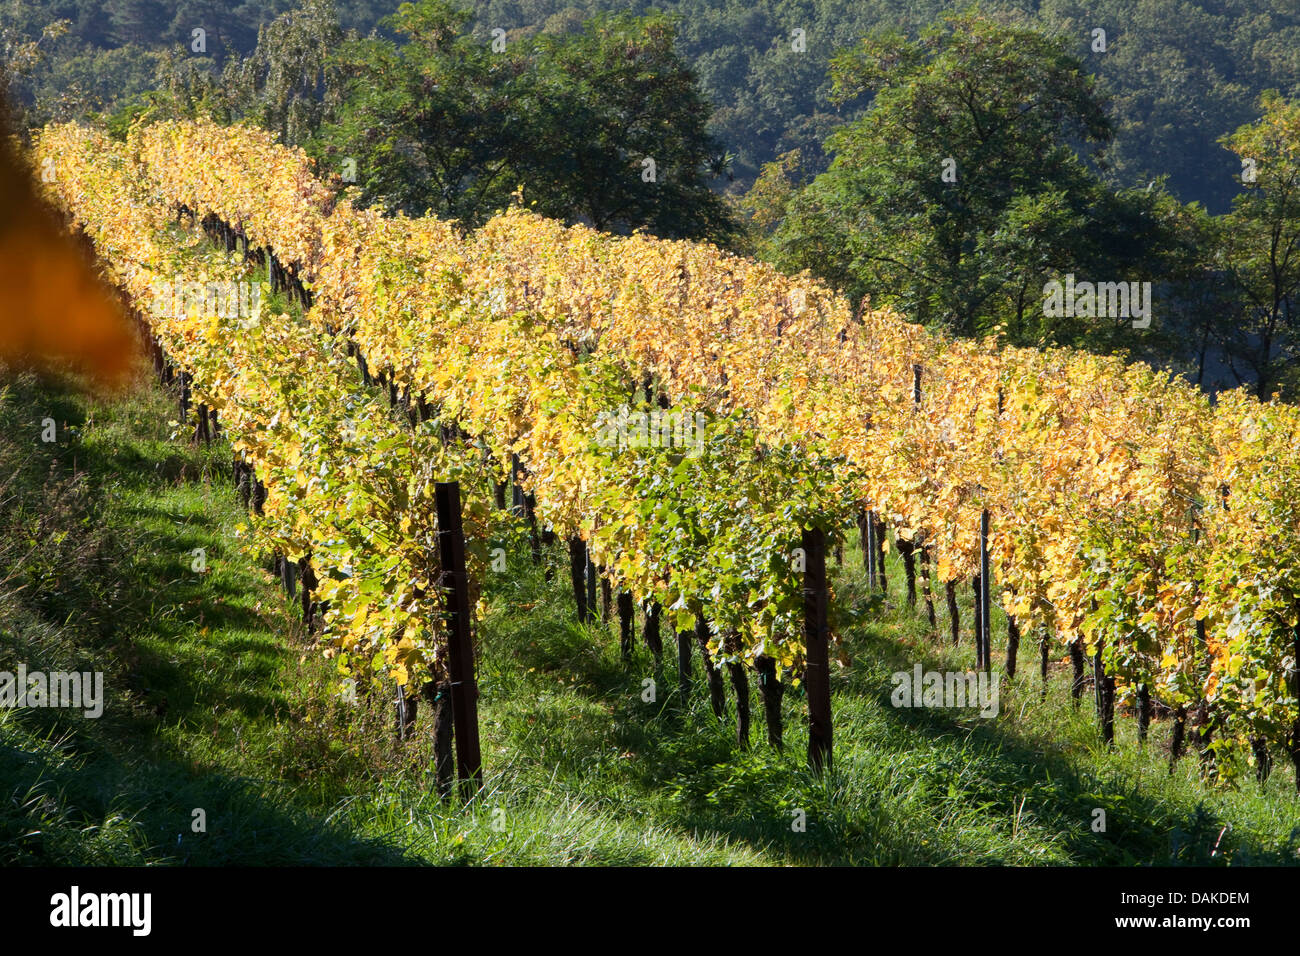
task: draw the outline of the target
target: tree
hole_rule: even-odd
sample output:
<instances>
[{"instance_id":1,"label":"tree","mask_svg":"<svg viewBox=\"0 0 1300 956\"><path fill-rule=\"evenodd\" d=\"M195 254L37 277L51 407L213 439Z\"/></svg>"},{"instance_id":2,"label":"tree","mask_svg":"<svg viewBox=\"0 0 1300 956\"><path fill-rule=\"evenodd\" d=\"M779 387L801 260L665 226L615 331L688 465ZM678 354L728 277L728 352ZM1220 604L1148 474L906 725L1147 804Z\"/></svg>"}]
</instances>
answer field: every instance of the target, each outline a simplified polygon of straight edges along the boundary
<instances>
[{"instance_id":1,"label":"tree","mask_svg":"<svg viewBox=\"0 0 1300 956\"><path fill-rule=\"evenodd\" d=\"M12 88L18 81L26 78L47 58L49 45L67 33L70 25L68 20L56 20L46 25L38 39L30 40L9 26L0 27L0 103L9 103L12 97ZM11 127L15 130L22 126L22 109L14 108L14 115L10 115L10 108L6 107L3 115L4 123L0 125L0 135L8 135Z\"/></svg>"},{"instance_id":2,"label":"tree","mask_svg":"<svg viewBox=\"0 0 1300 956\"><path fill-rule=\"evenodd\" d=\"M749 224L755 254L792 272L808 268L841 290L852 287L856 280L847 258L843 255L850 225L817 193L807 188L811 180L801 149L782 153L774 162L764 164L753 186L739 204L751 216Z\"/></svg>"},{"instance_id":3,"label":"tree","mask_svg":"<svg viewBox=\"0 0 1300 956\"><path fill-rule=\"evenodd\" d=\"M192 56L178 48L163 50L159 55L157 73L161 88L151 91L143 98L149 102L149 112L157 118L209 116L220 122L230 122L237 115L232 111L231 96L216 68L214 60L205 56ZM124 104L123 111L132 112L135 104Z\"/></svg>"},{"instance_id":4,"label":"tree","mask_svg":"<svg viewBox=\"0 0 1300 956\"><path fill-rule=\"evenodd\" d=\"M1098 155L1111 136L1103 105L1078 60L1066 52L1064 41L972 11L948 18L913 42L895 34L877 34L833 61L835 98L843 104L870 95L870 106L861 118L834 131L826 146L836 154L830 168L789 200L790 215L771 238L782 266L814 270L852 294L890 302L917 320L937 324L963 335L984 333L1004 323L1013 338L1037 341L1056 333L1035 318L1044 279L1094 266L1091 216L1105 201L1105 191L1076 154L1074 145L1092 146Z\"/></svg>"},{"instance_id":5,"label":"tree","mask_svg":"<svg viewBox=\"0 0 1300 956\"><path fill-rule=\"evenodd\" d=\"M1261 118L1220 139L1240 159L1244 192L1234 199L1232 211L1224 217L1224 254L1241 301L1238 323L1223 340L1232 372L1242 384L1253 379L1258 397L1266 400L1279 386L1294 385L1294 361L1300 348L1296 333L1295 297L1300 289L1300 102L1287 100L1272 90L1260 96Z\"/></svg>"},{"instance_id":6,"label":"tree","mask_svg":"<svg viewBox=\"0 0 1300 956\"><path fill-rule=\"evenodd\" d=\"M1107 96L1115 130L1114 141L1107 150L1107 166L1128 186L1166 176L1170 192L1187 200L1198 200L1215 212L1227 211L1233 189L1220 173L1226 158L1213 144L1217 136L1247 120L1251 113L1253 75L1259 68L1258 45L1283 27L1258 8L1273 5L1209 0L1042 0L1037 18L1044 28L1069 38Z\"/></svg>"},{"instance_id":7,"label":"tree","mask_svg":"<svg viewBox=\"0 0 1300 956\"><path fill-rule=\"evenodd\" d=\"M726 244L736 232L724 202L708 187L708 179L726 171L726 159L706 130L712 108L701 95L694 75L674 49L675 30L670 19L657 15L641 18L619 15L598 17L586 23L580 33L544 35L538 39L539 66L547 85L545 95L555 120L529 163L535 193L540 211L557 218L586 220L600 230L626 232L642 226L657 235L672 238L708 238Z\"/></svg>"},{"instance_id":8,"label":"tree","mask_svg":"<svg viewBox=\"0 0 1300 956\"><path fill-rule=\"evenodd\" d=\"M336 113L342 101L344 76L333 56L345 39L333 0L304 0L303 6L280 16L259 31L256 49L246 58L228 62L223 81L231 104L239 113L278 135L285 144L304 145Z\"/></svg>"},{"instance_id":9,"label":"tree","mask_svg":"<svg viewBox=\"0 0 1300 956\"><path fill-rule=\"evenodd\" d=\"M109 0L108 7L115 36L119 43L146 46L158 45L164 40L171 23L171 11L162 0Z\"/></svg>"},{"instance_id":10,"label":"tree","mask_svg":"<svg viewBox=\"0 0 1300 956\"><path fill-rule=\"evenodd\" d=\"M723 202L709 190L706 177L721 171L720 151L705 131L709 110L695 86L692 74L674 52L672 25L664 18L597 17L575 33L544 34L530 41L465 33L471 14L443 0L404 4L387 23L407 40L402 45L374 37L344 44L344 70L350 78L336 121L325 123L313 151L332 167L345 158L355 159L363 200L418 215L428 211L476 227L509 202L522 184L525 201L547 216L625 233L643 227L660 236L729 240L735 228Z\"/></svg>"},{"instance_id":11,"label":"tree","mask_svg":"<svg viewBox=\"0 0 1300 956\"><path fill-rule=\"evenodd\" d=\"M325 123L313 151L332 168L348 159L354 160L363 200L418 216L428 211L475 226L506 204L518 184L516 171L524 167L537 142L536 126L559 121L536 96L538 84L525 55L518 49L495 53L488 42L463 32L471 14L444 0L422 0L404 4L385 23L408 41L401 45L375 37L345 43L340 57L348 80L346 97L335 122Z\"/></svg>"}]
</instances>

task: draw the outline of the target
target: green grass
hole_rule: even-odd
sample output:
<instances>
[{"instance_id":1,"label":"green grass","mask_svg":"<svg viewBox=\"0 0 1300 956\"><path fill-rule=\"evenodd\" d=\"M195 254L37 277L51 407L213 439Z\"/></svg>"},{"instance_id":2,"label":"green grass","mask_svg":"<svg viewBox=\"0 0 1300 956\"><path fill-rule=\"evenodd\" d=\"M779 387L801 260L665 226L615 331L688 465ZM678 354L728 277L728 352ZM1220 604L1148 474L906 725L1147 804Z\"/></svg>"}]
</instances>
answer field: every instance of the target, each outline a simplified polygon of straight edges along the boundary
<instances>
[{"instance_id":1,"label":"green grass","mask_svg":"<svg viewBox=\"0 0 1300 956\"><path fill-rule=\"evenodd\" d=\"M707 703L697 657L693 699L682 702L670 649L655 703L642 700L642 681L655 671L643 646L629 667L620 662L615 625L581 627L574 623L564 556L552 553L553 579L532 565L527 547L509 547L510 567L485 582L490 610L480 629L480 714L487 787L471 804L441 803L431 793L431 738L422 720L413 739L397 742L390 700L377 692L350 706L333 690L331 669L266 570L238 549L232 535L242 515L230 485L229 451L220 441L206 450L170 436L175 401L145 378L122 396L92 398L67 383L8 376L0 408L0 668L104 670L108 704L100 720L54 711L0 710L0 862L7 864L815 864L1157 864L1296 863L1300 858L1300 808L1293 773L1281 758L1269 782L1219 789L1201 782L1193 756L1168 773L1168 723L1157 721L1144 748L1136 743L1132 718L1119 717L1117 749L1103 747L1087 696L1077 711L1070 702L1068 668L1054 662L1047 700L1040 703L1036 650L1026 641L1019 678L1004 684L999 718L891 707L889 675L921 661L931 669L967 669L974 663L967 630L957 648L935 640L901 598L902 571L890 557L891 595L883 603L864 594L860 556L851 546L836 574L836 605L855 611L839 649L851 665L833 667L835 759L824 777L807 770L803 699L795 689L784 698L785 752L769 749L755 685L750 750L735 744L733 692L728 685L729 719L717 721ZM60 423L58 444L39 442L40 421L49 415ZM1005 623L995 611L995 653L1003 652ZM206 550L207 573L190 570L196 547ZM206 814L206 833L191 831L194 810ZM1105 833L1091 828L1097 808L1106 811Z\"/></svg>"}]
</instances>

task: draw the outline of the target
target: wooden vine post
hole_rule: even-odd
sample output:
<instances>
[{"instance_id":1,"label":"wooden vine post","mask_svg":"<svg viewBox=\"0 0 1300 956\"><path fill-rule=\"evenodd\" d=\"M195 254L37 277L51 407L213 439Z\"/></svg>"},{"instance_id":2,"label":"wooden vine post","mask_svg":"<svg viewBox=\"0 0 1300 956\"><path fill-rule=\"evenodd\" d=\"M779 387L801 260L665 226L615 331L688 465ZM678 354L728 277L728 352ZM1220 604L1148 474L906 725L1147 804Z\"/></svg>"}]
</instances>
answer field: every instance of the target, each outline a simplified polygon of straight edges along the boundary
<instances>
[{"instance_id":1,"label":"wooden vine post","mask_svg":"<svg viewBox=\"0 0 1300 956\"><path fill-rule=\"evenodd\" d=\"M1300 713L1296 714L1287 743L1289 754L1296 772L1296 791L1300 795ZM1292 628L1292 639L1293 661L1300 662L1300 600L1296 600L1294 610L1297 616L1297 622ZM1292 695L1300 698L1300 664L1293 671L1291 685Z\"/></svg>"},{"instance_id":2,"label":"wooden vine post","mask_svg":"<svg viewBox=\"0 0 1300 956\"><path fill-rule=\"evenodd\" d=\"M725 690L720 669L712 659L709 648L710 627L702 612L697 619L695 634L710 695L710 701L713 712L720 720L725 714Z\"/></svg>"},{"instance_id":3,"label":"wooden vine post","mask_svg":"<svg viewBox=\"0 0 1300 956\"><path fill-rule=\"evenodd\" d=\"M1007 620L1008 639L1005 669L1008 678L1014 678L1016 673L1018 652L1021 636L1018 624L1013 614L1008 613Z\"/></svg>"},{"instance_id":4,"label":"wooden vine post","mask_svg":"<svg viewBox=\"0 0 1300 956\"><path fill-rule=\"evenodd\" d=\"M814 769L830 768L832 761L832 722L829 673L828 591L825 564L825 539L823 531L817 528L805 528L802 533L802 546L806 560L803 593L806 667L805 682L808 700L809 728L809 760Z\"/></svg>"},{"instance_id":5,"label":"wooden vine post","mask_svg":"<svg viewBox=\"0 0 1300 956\"><path fill-rule=\"evenodd\" d=\"M1210 748L1212 729L1209 719L1207 702L1202 695L1192 713L1193 734L1203 770L1212 769L1213 754ZM1206 624L1203 618L1197 618L1195 622L1195 643L1193 651L1193 669L1199 675L1202 668L1209 668L1209 654ZM1195 517L1195 507L1192 511L1192 542L1199 545L1200 539L1200 526ZM1221 508L1228 510L1226 486L1220 486ZM1199 604L1200 598L1199 587L1194 593Z\"/></svg>"},{"instance_id":6,"label":"wooden vine post","mask_svg":"<svg viewBox=\"0 0 1300 956\"><path fill-rule=\"evenodd\" d=\"M574 595L578 621L581 625L586 623L588 610L588 598L586 586L586 571L588 562L586 544L582 538L575 534L569 540L571 582Z\"/></svg>"},{"instance_id":7,"label":"wooden vine post","mask_svg":"<svg viewBox=\"0 0 1300 956\"><path fill-rule=\"evenodd\" d=\"M960 620L955 581L945 581L945 596L948 615L951 641L954 646L958 646L960 631Z\"/></svg>"},{"instance_id":8,"label":"wooden vine post","mask_svg":"<svg viewBox=\"0 0 1300 956\"><path fill-rule=\"evenodd\" d=\"M678 668L680 693L683 703L690 698L693 680L692 669L692 648L694 640L694 628L687 630L679 630L676 634L678 657Z\"/></svg>"},{"instance_id":9,"label":"wooden vine post","mask_svg":"<svg viewBox=\"0 0 1300 956\"><path fill-rule=\"evenodd\" d=\"M981 643L979 658L982 667L986 673L991 672L991 580L989 550L990 515L986 506L981 510L979 544L980 577L979 582L979 636ZM1000 422L1004 411L1005 399L1003 387L998 387L996 395L997 417ZM1002 453L1000 448L994 451L993 457L998 463L1002 461Z\"/></svg>"},{"instance_id":10,"label":"wooden vine post","mask_svg":"<svg viewBox=\"0 0 1300 956\"><path fill-rule=\"evenodd\" d=\"M977 655L978 665L988 672L990 668L991 656L990 603L990 573L988 544L990 517L988 510L984 509L981 513L979 543L979 622L978 630L979 646Z\"/></svg>"},{"instance_id":11,"label":"wooden vine post","mask_svg":"<svg viewBox=\"0 0 1300 956\"><path fill-rule=\"evenodd\" d=\"M652 599L645 602L643 637L645 644L653 655L655 679L658 684L663 684L662 667L663 646L661 632L661 605L656 601Z\"/></svg>"},{"instance_id":12,"label":"wooden vine post","mask_svg":"<svg viewBox=\"0 0 1300 956\"><path fill-rule=\"evenodd\" d=\"M874 514L870 509L859 515L860 541L867 578L868 591L874 590L876 579L875 554L876 556Z\"/></svg>"},{"instance_id":13,"label":"wooden vine post","mask_svg":"<svg viewBox=\"0 0 1300 956\"><path fill-rule=\"evenodd\" d=\"M874 526L874 546L875 564L878 587L883 595L888 596L888 585L885 567L885 554L886 526L885 522L874 510L871 515Z\"/></svg>"},{"instance_id":14,"label":"wooden vine post","mask_svg":"<svg viewBox=\"0 0 1300 956\"><path fill-rule=\"evenodd\" d=\"M631 660L633 645L634 604L633 596L630 591L620 589L617 599L617 606L620 628L620 650L622 659L625 663Z\"/></svg>"},{"instance_id":15,"label":"wooden vine post","mask_svg":"<svg viewBox=\"0 0 1300 956\"><path fill-rule=\"evenodd\" d=\"M597 614L598 592L598 570L590 556L590 549L583 545L586 556L585 578L586 592L586 605L588 617L594 620Z\"/></svg>"},{"instance_id":16,"label":"wooden vine post","mask_svg":"<svg viewBox=\"0 0 1300 956\"><path fill-rule=\"evenodd\" d=\"M451 694L458 777L464 798L469 799L484 786L477 716L477 689L474 667L474 656L470 627L472 609L469 605L468 584L459 482L438 482L435 487L440 563L442 570L442 586L446 592L450 630L448 646L448 668L451 680Z\"/></svg>"}]
</instances>

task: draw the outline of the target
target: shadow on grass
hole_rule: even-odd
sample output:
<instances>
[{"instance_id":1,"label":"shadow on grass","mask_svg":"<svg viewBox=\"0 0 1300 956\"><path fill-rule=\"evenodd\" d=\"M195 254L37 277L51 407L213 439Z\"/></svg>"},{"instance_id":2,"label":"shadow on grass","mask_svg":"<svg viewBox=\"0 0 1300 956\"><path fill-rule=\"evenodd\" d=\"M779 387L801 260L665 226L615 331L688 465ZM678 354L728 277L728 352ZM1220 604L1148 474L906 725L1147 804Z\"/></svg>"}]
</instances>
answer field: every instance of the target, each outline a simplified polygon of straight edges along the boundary
<instances>
[{"instance_id":1,"label":"shadow on grass","mask_svg":"<svg viewBox=\"0 0 1300 956\"><path fill-rule=\"evenodd\" d=\"M354 830L330 817L340 788L300 795L293 785L258 772L261 780L239 774L245 762L219 738L260 735L254 746L292 747L273 734L275 718L291 709L275 678L294 652L249 605L262 600L275 609L275 591L223 544L221 510L210 511L212 496L230 490L220 482L223 447L198 448L166 443L166 400L147 384L104 403L66 383L22 379L1 410L10 418L34 415L36 441L43 416L75 426L55 444L35 445L36 455L78 472L91 490L70 528L96 528L114 539L113 560L79 569L76 583L100 585L112 598L112 614L86 622L51 616L27 589L0 595L0 657L52 669L97 670L104 674L105 710L97 720L69 710L18 710L0 713L0 861L7 865L291 864L398 864L416 862L387 836L359 838ZM204 547L209 574L191 570L192 551ZM19 490L37 503L43 487L34 479ZM22 436L11 436L14 454L31 456Z\"/></svg>"},{"instance_id":2,"label":"shadow on grass","mask_svg":"<svg viewBox=\"0 0 1300 956\"><path fill-rule=\"evenodd\" d=\"M751 748L736 745L734 688L727 686L728 716L720 722L709 708L698 655L694 657L692 699L683 707L679 697L672 636L665 634L665 663L655 705L642 701L642 680L655 672L637 621L637 650L629 666L618 659L617 624L580 626L569 620L571 599L554 587L544 614L513 624L518 633L499 635L490 653L510 655L520 668L564 679L563 686L606 709L610 720L572 718L568 725L543 721L544 733L572 735L569 746L552 748L556 771L582 781L585 766L571 754L615 748L627 755L618 772L660 823L681 832L718 835L795 864L976 864L1199 865L1296 863L1300 832L1274 846L1234 829L1204 801L1192 805L1123 775L1038 747L1004 722L957 716L947 710L893 708L889 673L910 670L919 659L926 669L948 669L940 648L932 655L892 639L901 611L853 628L845 644L860 662L835 674L833 685L835 712L853 727L837 740L837 766L824 776L811 772L803 758L806 735L802 695L792 690L783 702L786 750L778 754L766 746L762 709L751 673ZM1098 809L1105 812L1105 831L1093 831ZM914 820L903 819L914 805L922 811Z\"/></svg>"},{"instance_id":3,"label":"shadow on grass","mask_svg":"<svg viewBox=\"0 0 1300 956\"><path fill-rule=\"evenodd\" d=\"M67 741L53 741L12 719L0 729L0 792L12 798L0 804L0 860L6 865L399 865L412 862L400 848L385 841L358 838L346 828L300 810L275 787L212 770L197 772L180 759L165 758L127 764L99 747L89 752L83 743L73 755ZM193 832L200 819L206 832Z\"/></svg>"}]
</instances>

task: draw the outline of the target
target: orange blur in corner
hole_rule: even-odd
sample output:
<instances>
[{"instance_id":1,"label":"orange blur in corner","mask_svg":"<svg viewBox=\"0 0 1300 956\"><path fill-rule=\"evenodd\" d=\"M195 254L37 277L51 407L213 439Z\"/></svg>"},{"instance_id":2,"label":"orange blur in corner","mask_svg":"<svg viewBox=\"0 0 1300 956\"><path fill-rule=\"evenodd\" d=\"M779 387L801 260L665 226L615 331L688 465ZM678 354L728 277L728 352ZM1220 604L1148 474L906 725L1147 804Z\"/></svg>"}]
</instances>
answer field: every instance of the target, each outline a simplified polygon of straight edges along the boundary
<instances>
[{"instance_id":1,"label":"orange blur in corner","mask_svg":"<svg viewBox=\"0 0 1300 956\"><path fill-rule=\"evenodd\" d=\"M72 237L63 232L49 210L38 199L27 165L18 160L6 135L4 104L0 103L0 362L45 370L75 368L86 372L102 385L119 385L125 380L135 348L134 338L118 303L97 276Z\"/></svg>"}]
</instances>

